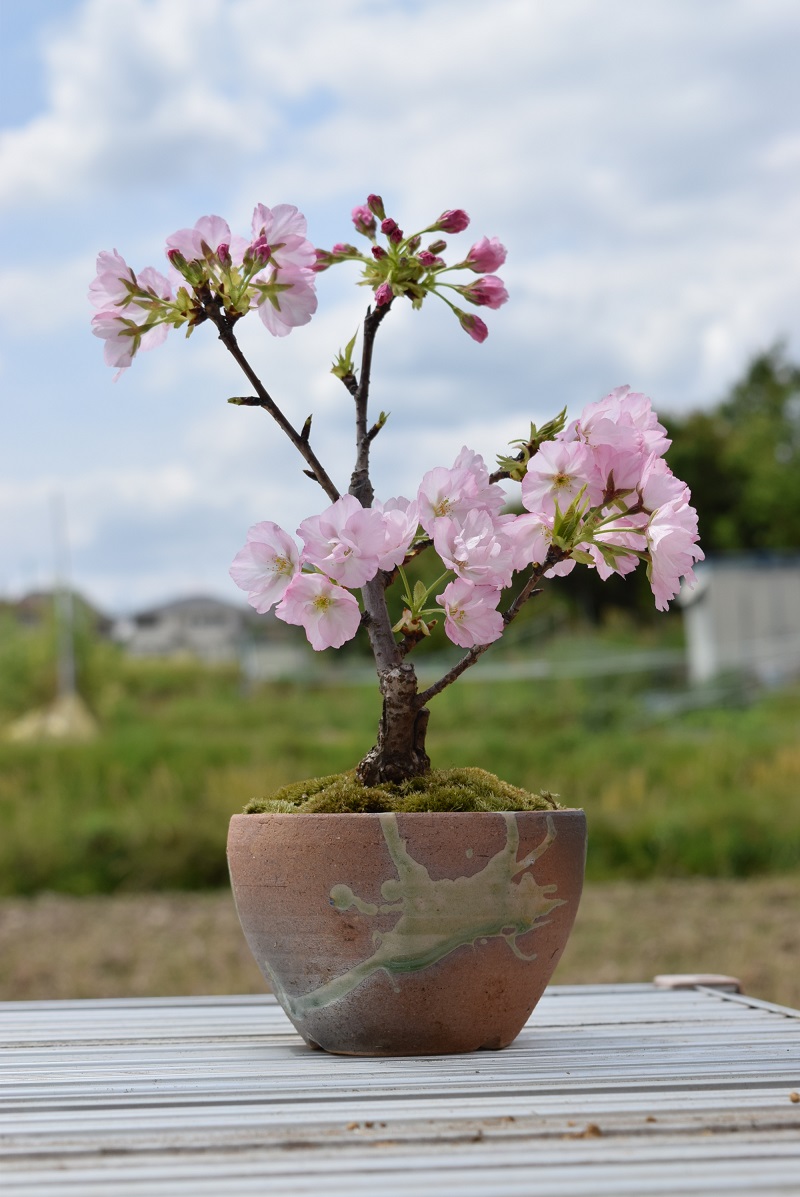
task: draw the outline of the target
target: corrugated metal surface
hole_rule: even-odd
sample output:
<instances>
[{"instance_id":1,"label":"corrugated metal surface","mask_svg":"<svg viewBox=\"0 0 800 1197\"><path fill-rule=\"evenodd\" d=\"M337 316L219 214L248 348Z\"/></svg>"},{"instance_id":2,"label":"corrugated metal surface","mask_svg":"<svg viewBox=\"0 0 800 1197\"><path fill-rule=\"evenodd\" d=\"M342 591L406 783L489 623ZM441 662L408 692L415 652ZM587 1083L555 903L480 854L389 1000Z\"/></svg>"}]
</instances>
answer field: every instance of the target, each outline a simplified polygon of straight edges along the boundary
<instances>
[{"instance_id":1,"label":"corrugated metal surface","mask_svg":"<svg viewBox=\"0 0 800 1197\"><path fill-rule=\"evenodd\" d=\"M396 1197L616 1194L800 1193L800 1105L790 1095L800 1090L800 1013L712 990L662 990L647 986L551 987L515 1045L502 1052L449 1057L374 1060L331 1057L305 1048L271 997L0 1004L0 1189L5 1197L176 1195L303 1194Z\"/></svg>"}]
</instances>

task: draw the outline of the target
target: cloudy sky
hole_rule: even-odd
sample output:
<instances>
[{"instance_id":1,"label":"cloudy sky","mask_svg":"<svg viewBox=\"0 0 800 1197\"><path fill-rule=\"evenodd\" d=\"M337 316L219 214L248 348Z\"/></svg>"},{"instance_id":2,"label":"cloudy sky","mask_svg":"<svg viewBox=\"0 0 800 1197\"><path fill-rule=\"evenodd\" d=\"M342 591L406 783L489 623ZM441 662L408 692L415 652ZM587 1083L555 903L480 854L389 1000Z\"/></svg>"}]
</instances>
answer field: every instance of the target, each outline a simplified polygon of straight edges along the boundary
<instances>
[{"instance_id":1,"label":"cloudy sky","mask_svg":"<svg viewBox=\"0 0 800 1197\"><path fill-rule=\"evenodd\" d=\"M375 447L379 493L413 492L424 469L450 462L464 442L493 459L508 441L568 403L572 412L622 382L649 393L660 410L683 410L716 400L752 354L781 337L800 355L800 4L786 0L291 0L0 0L0 206L4 233L0 269L0 595L49 584L53 570L53 498L67 506L74 583L105 608L120 612L189 591L238 597L226 571L251 522L270 518L291 528L325 504L265 413L226 405L244 384L207 326L140 357L117 384L89 327L88 287L98 250L116 247L135 268L162 264L164 238L204 214L219 213L245 234L254 204L294 203L306 213L315 245L353 238L349 210L376 190L404 228L421 227L447 207L465 207L473 219L463 249L482 234L498 235L510 251L503 273L512 300L488 318L490 339L477 346L435 300L418 314L395 306L376 346L374 403L392 414ZM319 276L319 312L310 325L274 341L252 316L240 333L265 382L298 425L313 411L315 447L341 487L351 469L351 403L328 369L333 356L354 331L365 306L351 266Z\"/></svg>"}]
</instances>

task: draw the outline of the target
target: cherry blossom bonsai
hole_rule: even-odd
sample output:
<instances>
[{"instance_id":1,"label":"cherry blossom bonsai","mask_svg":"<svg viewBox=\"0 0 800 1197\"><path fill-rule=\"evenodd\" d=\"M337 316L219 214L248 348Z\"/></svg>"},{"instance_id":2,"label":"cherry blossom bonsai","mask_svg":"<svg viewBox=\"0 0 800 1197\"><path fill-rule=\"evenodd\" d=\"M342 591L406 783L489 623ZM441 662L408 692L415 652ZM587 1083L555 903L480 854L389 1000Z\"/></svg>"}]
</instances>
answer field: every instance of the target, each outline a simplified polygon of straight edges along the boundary
<instances>
[{"instance_id":1,"label":"cherry blossom bonsai","mask_svg":"<svg viewBox=\"0 0 800 1197\"><path fill-rule=\"evenodd\" d=\"M503 633L545 579L567 574L576 567L595 569L603 579L645 564L657 607L664 611L703 554L697 544L697 519L687 486L674 476L663 458L669 443L647 397L620 386L567 423L564 412L514 445L518 452L501 458L492 473L479 455L464 446L451 465L428 470L413 498L376 496L370 466L370 446L386 425L386 414L370 415L369 404L375 336L395 305L409 302L417 310L432 296L446 303L469 336L479 344L489 335L485 322L462 305L498 310L509 298L497 273L507 254L497 237L483 238L451 256L448 237L465 232L470 222L464 210L450 210L413 235L406 235L376 194L351 212L360 247L345 242L320 251L307 239L305 218L292 205L256 206L249 237L235 236L222 218L209 215L166 239L166 274L149 267L135 273L117 252L101 252L89 296L97 309L92 331L105 342L105 361L122 373L138 353L161 344L170 330L211 323L253 391L228 402L265 409L291 441L328 501L324 509L302 521L294 537L271 520L255 524L230 570L254 609L302 627L314 650L336 649L360 633L369 637L383 704L376 742L347 781L354 809L371 810L364 787L425 787L433 776L425 745L429 703L463 674ZM361 330L360 363L355 362L356 336L337 357L332 370L354 399L356 457L347 492L341 493L312 444L310 418L296 428L267 389L236 339L237 324L254 310L272 336L281 337L310 321L317 307L316 274L344 263L354 263L371 298ZM435 683L421 690L410 654L442 618L446 635L465 652ZM422 552L437 554L442 574L434 584L410 583L405 566ZM279 799L277 809L292 810L315 789L304 786ZM509 510L503 480L520 483L522 514ZM516 809L522 792L500 786L500 809ZM401 592L401 618L391 617L387 594L392 586ZM529 571L513 600L503 599L518 572Z\"/></svg>"}]
</instances>

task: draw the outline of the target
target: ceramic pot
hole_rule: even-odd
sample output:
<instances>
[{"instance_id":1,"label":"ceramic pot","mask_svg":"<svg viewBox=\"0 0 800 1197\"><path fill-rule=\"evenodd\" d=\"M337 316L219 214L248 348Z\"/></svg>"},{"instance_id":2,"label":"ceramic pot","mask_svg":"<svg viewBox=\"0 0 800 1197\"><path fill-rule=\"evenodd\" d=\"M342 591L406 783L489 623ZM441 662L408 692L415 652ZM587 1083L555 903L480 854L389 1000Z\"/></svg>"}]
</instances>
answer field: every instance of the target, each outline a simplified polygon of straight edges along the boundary
<instances>
[{"instance_id":1,"label":"ceramic pot","mask_svg":"<svg viewBox=\"0 0 800 1197\"><path fill-rule=\"evenodd\" d=\"M586 839L585 815L579 810L502 813L254 814L232 816L228 844L228 859L237 911L251 951L278 1000L307 1044L337 1053L360 1055L419 1055L503 1048L514 1040L537 1003L564 949L575 918L583 882Z\"/></svg>"}]
</instances>

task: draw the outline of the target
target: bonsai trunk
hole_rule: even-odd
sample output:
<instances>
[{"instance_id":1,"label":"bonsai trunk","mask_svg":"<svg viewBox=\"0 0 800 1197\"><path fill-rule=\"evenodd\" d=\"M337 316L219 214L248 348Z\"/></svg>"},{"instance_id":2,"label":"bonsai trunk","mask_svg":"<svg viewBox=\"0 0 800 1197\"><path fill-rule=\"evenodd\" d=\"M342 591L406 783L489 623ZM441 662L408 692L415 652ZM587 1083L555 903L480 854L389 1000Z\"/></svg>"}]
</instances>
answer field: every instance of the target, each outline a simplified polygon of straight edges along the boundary
<instances>
[{"instance_id":1,"label":"bonsai trunk","mask_svg":"<svg viewBox=\"0 0 800 1197\"><path fill-rule=\"evenodd\" d=\"M385 782L398 782L426 773L430 768L430 761L425 750L425 736L429 714L418 696L416 675L413 665L404 661L393 634L385 597L387 575L380 574L362 588L365 612L365 621L376 665L383 706L376 744L359 764L356 771L359 781L364 785L375 785Z\"/></svg>"},{"instance_id":2,"label":"bonsai trunk","mask_svg":"<svg viewBox=\"0 0 800 1197\"><path fill-rule=\"evenodd\" d=\"M356 771L359 781L366 786L377 785L383 782L398 782L424 774L430 769L430 760L425 750L425 741L429 712L419 704L415 671L410 663L401 663L379 674L379 684L383 699L383 707L376 744L359 764Z\"/></svg>"}]
</instances>

